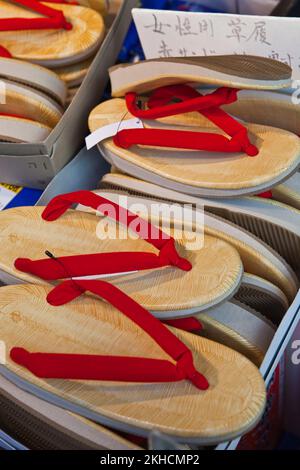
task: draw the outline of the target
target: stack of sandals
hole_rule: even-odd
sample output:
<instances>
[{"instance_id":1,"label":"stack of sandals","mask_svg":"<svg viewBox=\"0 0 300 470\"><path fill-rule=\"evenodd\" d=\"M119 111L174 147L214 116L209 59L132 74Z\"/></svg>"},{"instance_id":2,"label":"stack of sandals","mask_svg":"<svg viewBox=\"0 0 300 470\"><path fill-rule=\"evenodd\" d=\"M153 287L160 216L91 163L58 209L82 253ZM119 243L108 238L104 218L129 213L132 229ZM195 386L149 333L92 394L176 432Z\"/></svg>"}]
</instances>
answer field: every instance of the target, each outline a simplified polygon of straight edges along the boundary
<instances>
[{"instance_id":1,"label":"stack of sandals","mask_svg":"<svg viewBox=\"0 0 300 470\"><path fill-rule=\"evenodd\" d=\"M95 56L95 52L93 55L77 63L68 65L64 65L56 67L55 71L60 78L66 83L67 89L66 106L68 106L72 101L85 77L93 60ZM112 4L106 0L81 0L77 2L77 4L87 8L92 9L101 14L102 17L105 18L109 12L115 14L120 6L119 3L121 2L112 2ZM117 6L114 4L117 3ZM115 8L111 7L115 6Z\"/></svg>"},{"instance_id":2,"label":"stack of sandals","mask_svg":"<svg viewBox=\"0 0 300 470\"><path fill-rule=\"evenodd\" d=\"M300 140L289 130L258 124L245 124L220 109L237 100L238 89L277 90L290 84L291 70L282 64L253 57L236 56L184 60L152 61L111 69L112 92L117 98L100 104L90 115L89 124L92 132L116 129L116 134L98 144L101 152L115 169L103 178L99 190L77 192L55 197L45 208L33 207L10 209L0 214L0 231L4 248L0 256L0 280L8 285L0 289L1 338L6 344L6 364L0 367L0 400L12 409L20 436L24 433L24 422L38 422L44 438L51 448L56 435L61 435L65 445L127 449L146 445L132 436L147 438L153 429L184 445L207 446L231 440L252 430L259 422L265 409L266 389L259 368L278 326L298 291L299 271L296 255L299 251L300 213L286 204L252 195L268 191L296 172L300 162ZM190 204L192 216L181 232L183 219L179 216L164 219L149 217L151 207L155 204ZM203 207L205 211L201 246L191 246L190 240ZM223 87L205 98L196 88L207 84ZM121 123L133 119L142 121L142 127L122 130ZM0 426L6 431L9 419L4 417Z\"/></svg>"},{"instance_id":3,"label":"stack of sandals","mask_svg":"<svg viewBox=\"0 0 300 470\"><path fill-rule=\"evenodd\" d=\"M87 71L87 67L98 50L104 38L105 28L102 16L104 0L94 0L93 4L98 11L78 4L74 5L62 0L51 0L48 4L37 0L20 0L4 1L0 0L0 141L34 143L44 141L60 119L75 92L68 92L70 76L81 74L76 83L78 87Z\"/></svg>"}]
</instances>

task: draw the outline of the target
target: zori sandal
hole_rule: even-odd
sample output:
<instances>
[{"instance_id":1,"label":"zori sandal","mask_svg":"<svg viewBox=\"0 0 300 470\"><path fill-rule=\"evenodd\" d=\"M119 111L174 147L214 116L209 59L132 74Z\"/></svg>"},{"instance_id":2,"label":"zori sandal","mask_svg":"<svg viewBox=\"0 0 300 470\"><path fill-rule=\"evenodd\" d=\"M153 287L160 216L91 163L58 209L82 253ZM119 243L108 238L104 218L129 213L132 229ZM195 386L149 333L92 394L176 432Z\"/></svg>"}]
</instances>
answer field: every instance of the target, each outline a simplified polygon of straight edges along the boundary
<instances>
[{"instance_id":1,"label":"zori sandal","mask_svg":"<svg viewBox=\"0 0 300 470\"><path fill-rule=\"evenodd\" d=\"M40 91L49 96L63 106L65 102L67 91L64 81L57 76L54 72L43 67L26 62L4 57L0 57L0 80L4 79L21 84Z\"/></svg>"},{"instance_id":2,"label":"zori sandal","mask_svg":"<svg viewBox=\"0 0 300 470\"><path fill-rule=\"evenodd\" d=\"M195 317L202 323L202 328L199 334L207 338L227 346L237 351L245 356L254 363L259 368L271 343L275 333L276 329L272 323L259 313L252 309L234 300L209 310L200 314Z\"/></svg>"},{"instance_id":3,"label":"zori sandal","mask_svg":"<svg viewBox=\"0 0 300 470\"><path fill-rule=\"evenodd\" d=\"M17 439L28 448L32 450L119 450L141 450L138 446L107 429L88 420L40 399L36 396L29 394L0 375L0 405L1 409L0 422L0 426Z\"/></svg>"},{"instance_id":4,"label":"zori sandal","mask_svg":"<svg viewBox=\"0 0 300 470\"><path fill-rule=\"evenodd\" d=\"M120 82L122 74L128 78L126 66L115 67L110 70L113 96L119 96L121 89L126 99L117 98L101 103L90 113L89 124L94 145L98 143L100 151L109 162L124 172L153 183L189 194L207 197L234 197L262 192L278 184L295 172L300 164L300 139L295 135L285 130L254 124L242 124L220 108L238 99L239 88L263 88L281 87L288 83L292 71L285 65L263 59L265 64L262 68L262 58L241 56L206 57L204 61L192 60L194 73L188 77L181 72L181 61L177 66L177 80L170 70L169 75L163 76L155 69L153 61L129 66L132 80L121 88ZM185 81L208 82L213 80L222 87L209 95L203 96L192 86L181 84L185 77ZM146 91L156 88L149 97L138 97L139 86ZM139 72L142 68L150 80L145 84ZM167 60L164 66L166 71L172 63ZM246 62L249 66L248 73L244 67ZM184 60L182 70L186 70L186 64ZM171 82L177 84L165 86ZM94 141L99 133L100 138Z\"/></svg>"},{"instance_id":5,"label":"zori sandal","mask_svg":"<svg viewBox=\"0 0 300 470\"><path fill-rule=\"evenodd\" d=\"M103 281L82 281L66 280L51 291L50 286L30 285L4 287L0 289L1 338L5 342L7 353L6 365L0 366L0 374L31 394L111 428L147 437L153 429L175 438L182 442L211 445L230 440L247 432L258 423L264 411L266 400L266 394L264 382L256 366L239 353L222 345L175 328L165 326L142 307L113 285ZM16 328L15 317L17 311L23 328ZM88 291L106 300L81 295Z\"/></svg>"},{"instance_id":6,"label":"zori sandal","mask_svg":"<svg viewBox=\"0 0 300 470\"><path fill-rule=\"evenodd\" d=\"M1 280L6 283L37 283L39 278L51 283L66 278L110 278L111 282L117 286L160 318L172 318L189 316L218 304L234 296L240 285L243 274L243 266L237 250L226 242L212 236L203 236L202 231L198 240L191 242L191 237L184 232L176 240L156 227L109 200L87 191L79 191L54 198L46 208L34 207L25 207L6 210L0 214L0 232L1 242L7 247L0 257ZM103 213L108 213L110 218L68 209L77 202ZM27 258L19 258L22 254Z\"/></svg>"},{"instance_id":7,"label":"zori sandal","mask_svg":"<svg viewBox=\"0 0 300 470\"><path fill-rule=\"evenodd\" d=\"M0 113L0 141L6 142L17 143L36 143L43 142L47 138L51 131L51 128L40 123L36 121L22 118L23 117L2 115Z\"/></svg>"},{"instance_id":8,"label":"zori sandal","mask_svg":"<svg viewBox=\"0 0 300 470\"><path fill-rule=\"evenodd\" d=\"M94 55L100 46L104 36L105 28L103 20L100 14L93 10L85 7L58 3L46 3L35 0L14 0L14 4L0 0L0 44L15 58L29 61L52 68L61 65L66 65L82 61L90 56Z\"/></svg>"},{"instance_id":9,"label":"zori sandal","mask_svg":"<svg viewBox=\"0 0 300 470\"><path fill-rule=\"evenodd\" d=\"M22 84L3 79L1 80L0 97L0 115L11 115L33 120L37 121L51 128L55 127L63 115L63 108L55 101L43 93L39 91Z\"/></svg>"},{"instance_id":10,"label":"zori sandal","mask_svg":"<svg viewBox=\"0 0 300 470\"><path fill-rule=\"evenodd\" d=\"M279 185L272 189L272 197L277 201L287 204L296 209L300 210L300 173L295 173L292 177L280 185Z\"/></svg>"},{"instance_id":11,"label":"zori sandal","mask_svg":"<svg viewBox=\"0 0 300 470\"><path fill-rule=\"evenodd\" d=\"M281 255L295 271L299 271L298 255L300 250L300 212L291 208L287 204L292 202L287 198L282 198L283 204L276 202L281 199L279 195L280 191L284 192L286 185L293 185L296 189L298 180L299 202L300 200L300 178L297 173L280 186L272 189L273 199L252 197L230 200L208 199L198 198L171 190L115 172L104 175L100 184L100 188L120 192L125 191L133 195L144 197L156 195L160 199L175 203L186 204L191 204L202 207L207 211L230 221L258 237Z\"/></svg>"},{"instance_id":12,"label":"zori sandal","mask_svg":"<svg viewBox=\"0 0 300 470\"><path fill-rule=\"evenodd\" d=\"M290 303L294 300L299 288L299 282L295 273L284 259L273 249L257 237L251 234L246 230L217 216L204 212L204 233L224 241L232 245L239 253L243 263L245 272L259 277L268 281L280 289L288 299ZM154 199L150 196L131 196L129 192L123 192L112 190L100 190L94 192L117 204L124 205L129 208L134 212L134 207L138 207L139 216L148 218L151 213L151 222L161 227L161 219L151 210L153 204L158 203L170 207L165 212L164 221L168 226L173 224L176 234L176 228L184 226L187 231L197 232L196 228L197 220L200 220L200 215L194 216L190 220L185 216L184 212L173 215L170 205L170 201L163 200L159 200L159 191L151 193L157 195ZM195 207L194 211L199 213L199 208ZM83 210L83 206L78 206L78 210ZM163 230L167 229L163 226Z\"/></svg>"}]
</instances>

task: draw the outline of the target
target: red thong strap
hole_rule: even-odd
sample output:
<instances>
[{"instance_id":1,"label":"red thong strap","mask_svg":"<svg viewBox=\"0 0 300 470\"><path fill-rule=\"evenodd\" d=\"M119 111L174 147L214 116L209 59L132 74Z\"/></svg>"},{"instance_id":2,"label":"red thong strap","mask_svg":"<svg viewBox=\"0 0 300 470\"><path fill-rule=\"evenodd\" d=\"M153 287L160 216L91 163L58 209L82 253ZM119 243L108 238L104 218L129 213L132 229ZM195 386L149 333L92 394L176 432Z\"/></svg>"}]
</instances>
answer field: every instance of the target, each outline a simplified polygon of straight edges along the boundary
<instances>
[{"instance_id":1,"label":"red thong strap","mask_svg":"<svg viewBox=\"0 0 300 470\"><path fill-rule=\"evenodd\" d=\"M57 219L74 204L81 204L99 211L135 231L140 237L159 250L159 254L143 252L104 253L63 257L59 258L45 259L35 261L25 258L18 258L15 262L15 268L21 271L32 274L46 280L54 280L72 277L80 277L127 272L173 266L185 271L192 270L192 265L188 260L180 256L176 249L174 239L135 214L109 200L88 191L80 191L56 197L46 207L42 215L44 220L53 221Z\"/></svg>"},{"instance_id":2,"label":"red thong strap","mask_svg":"<svg viewBox=\"0 0 300 470\"><path fill-rule=\"evenodd\" d=\"M31 18L20 18L16 17L0 19L0 31L10 31L29 30L52 29L63 29L68 30L72 29L72 24L67 21L62 11L50 7L43 4L36 0L13 0L13 2L44 16L45 17Z\"/></svg>"},{"instance_id":3,"label":"red thong strap","mask_svg":"<svg viewBox=\"0 0 300 470\"><path fill-rule=\"evenodd\" d=\"M197 318L191 317L187 318L183 318L171 320L164 320L163 322L165 325L172 326L175 328L180 329L184 331L191 332L198 332L202 330L203 330L203 325Z\"/></svg>"},{"instance_id":4,"label":"red thong strap","mask_svg":"<svg viewBox=\"0 0 300 470\"><path fill-rule=\"evenodd\" d=\"M80 4L76 1L60 0L47 0L47 3L53 3L69 5L78 5ZM39 0L37 1L42 1L42 2L46 0Z\"/></svg>"},{"instance_id":5,"label":"red thong strap","mask_svg":"<svg viewBox=\"0 0 300 470\"><path fill-rule=\"evenodd\" d=\"M175 86L161 87L152 93L147 104L149 109L145 110L140 109L136 104L137 94L132 92L126 94L126 104L129 112L136 117L143 119L157 119L179 114L195 111L205 110L227 104L230 104L237 101L237 94L239 90L227 88L220 88L212 93L202 97L200 93L188 86L180 85L173 85ZM180 102L167 105L174 97L182 99L182 101Z\"/></svg>"},{"instance_id":6,"label":"red thong strap","mask_svg":"<svg viewBox=\"0 0 300 470\"><path fill-rule=\"evenodd\" d=\"M0 57L8 58L12 58L12 56L10 52L5 48L2 46L0 46Z\"/></svg>"},{"instance_id":7,"label":"red thong strap","mask_svg":"<svg viewBox=\"0 0 300 470\"><path fill-rule=\"evenodd\" d=\"M260 193L258 196L258 197L266 199L271 199L273 198L273 194L272 191L265 191L267 192Z\"/></svg>"},{"instance_id":8,"label":"red thong strap","mask_svg":"<svg viewBox=\"0 0 300 470\"><path fill-rule=\"evenodd\" d=\"M88 291L99 296L111 304L130 319L151 337L165 353L169 355L176 363L166 360L152 359L140 357L132 357L97 355L67 354L37 353L31 353L22 348L12 348L10 355L13 361L29 370L35 375L42 378L51 378L77 380L100 380L151 383L152 382L175 382L183 380L188 380L200 390L206 390L209 386L208 382L204 376L195 369L192 353L186 345L176 337L173 333L141 306L113 285L102 281L65 281L50 292L47 297L48 302L55 306L64 305Z\"/></svg>"},{"instance_id":9,"label":"red thong strap","mask_svg":"<svg viewBox=\"0 0 300 470\"><path fill-rule=\"evenodd\" d=\"M193 88L185 85L174 85L160 88L153 93L148 102L148 110L142 110L136 105L137 93L127 93L126 98L127 109L131 114L141 119L157 119L178 114L196 111L202 114L229 135L232 139L213 133L202 133L191 131L182 131L159 129L135 129L123 130L117 133L114 138L115 145L124 148L129 148L134 145L141 145L196 150L204 150L214 152L244 152L251 157L259 154L258 150L249 140L247 129L224 111L219 108L221 105L233 103L237 98L238 89L221 88L210 95L203 96ZM174 98L181 99L179 103L167 104Z\"/></svg>"},{"instance_id":10,"label":"red thong strap","mask_svg":"<svg viewBox=\"0 0 300 470\"><path fill-rule=\"evenodd\" d=\"M0 112L0 117L2 116L6 117L10 117L14 118L23 119L30 121L34 121L31 118L25 117L21 115L16 114L6 113Z\"/></svg>"}]
</instances>

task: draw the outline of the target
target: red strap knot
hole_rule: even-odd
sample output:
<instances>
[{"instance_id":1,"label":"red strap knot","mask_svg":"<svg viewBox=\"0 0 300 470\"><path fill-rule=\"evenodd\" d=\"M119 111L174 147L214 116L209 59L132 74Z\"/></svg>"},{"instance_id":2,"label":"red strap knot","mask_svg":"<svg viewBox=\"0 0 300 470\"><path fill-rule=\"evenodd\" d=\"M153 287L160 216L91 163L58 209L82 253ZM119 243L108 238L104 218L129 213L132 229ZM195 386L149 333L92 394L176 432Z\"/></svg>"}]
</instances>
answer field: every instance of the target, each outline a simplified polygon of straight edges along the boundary
<instances>
[{"instance_id":1,"label":"red strap knot","mask_svg":"<svg viewBox=\"0 0 300 470\"><path fill-rule=\"evenodd\" d=\"M187 350L182 354L178 360L177 365L177 372L180 378L189 380L194 386L201 390L206 390L209 388L209 384L206 378L200 373L196 369L193 362L193 357L191 351Z\"/></svg>"},{"instance_id":2,"label":"red strap knot","mask_svg":"<svg viewBox=\"0 0 300 470\"><path fill-rule=\"evenodd\" d=\"M190 271L192 268L192 264L186 259L180 256L179 255L176 249L175 244L175 240L173 239L169 239L160 250L159 257L163 265L170 265L178 268L184 271Z\"/></svg>"},{"instance_id":3,"label":"red strap knot","mask_svg":"<svg viewBox=\"0 0 300 470\"><path fill-rule=\"evenodd\" d=\"M124 130L122 130L118 132L117 133L113 138L113 141L114 143L117 147L127 149L131 147L132 143L127 138L128 133Z\"/></svg>"},{"instance_id":4,"label":"red strap knot","mask_svg":"<svg viewBox=\"0 0 300 470\"><path fill-rule=\"evenodd\" d=\"M250 142L247 131L246 129L242 129L237 133L234 136L231 141L232 144L237 146L240 147L241 151L245 152L248 156L253 157L258 155L259 151L257 147Z\"/></svg>"},{"instance_id":5,"label":"red strap knot","mask_svg":"<svg viewBox=\"0 0 300 470\"><path fill-rule=\"evenodd\" d=\"M10 352L10 357L14 362L27 369L36 376L40 378L51 378L51 374L44 373L47 368L47 359L45 358L43 353L32 353L27 350L23 348L17 347L13 347Z\"/></svg>"},{"instance_id":6,"label":"red strap knot","mask_svg":"<svg viewBox=\"0 0 300 470\"><path fill-rule=\"evenodd\" d=\"M52 23L53 21L53 26L59 28L67 30L71 30L73 27L71 23L67 21L63 13L62 12L57 10L57 12L55 16L51 18Z\"/></svg>"},{"instance_id":7,"label":"red strap knot","mask_svg":"<svg viewBox=\"0 0 300 470\"><path fill-rule=\"evenodd\" d=\"M213 107L219 107L223 105L228 105L233 103L237 101L238 99L238 95L239 89L225 87L221 87L211 94L217 99L216 99Z\"/></svg>"},{"instance_id":8,"label":"red strap knot","mask_svg":"<svg viewBox=\"0 0 300 470\"><path fill-rule=\"evenodd\" d=\"M11 359L15 362L21 365L25 364L29 361L27 361L29 358L29 352L22 348L15 347L11 349L10 354Z\"/></svg>"},{"instance_id":9,"label":"red strap knot","mask_svg":"<svg viewBox=\"0 0 300 470\"><path fill-rule=\"evenodd\" d=\"M51 291L48 294L46 298L49 304L56 307L64 305L74 300L82 295L86 292L85 283L86 281L76 281L72 279L59 285Z\"/></svg>"},{"instance_id":10,"label":"red strap knot","mask_svg":"<svg viewBox=\"0 0 300 470\"><path fill-rule=\"evenodd\" d=\"M12 58L12 56L10 52L5 48L2 46L0 46L0 57L8 58Z\"/></svg>"},{"instance_id":11,"label":"red strap knot","mask_svg":"<svg viewBox=\"0 0 300 470\"><path fill-rule=\"evenodd\" d=\"M29 273L33 274L32 269L32 260L31 260L27 258L17 258L14 263L15 268L18 270L22 272Z\"/></svg>"},{"instance_id":12,"label":"red strap knot","mask_svg":"<svg viewBox=\"0 0 300 470\"><path fill-rule=\"evenodd\" d=\"M13 361L21 366L25 367L36 375L39 376L39 369L38 364L40 363L35 364L35 360L36 355L31 355L31 353L25 349L23 348L17 347L13 347L10 352L10 357Z\"/></svg>"}]
</instances>

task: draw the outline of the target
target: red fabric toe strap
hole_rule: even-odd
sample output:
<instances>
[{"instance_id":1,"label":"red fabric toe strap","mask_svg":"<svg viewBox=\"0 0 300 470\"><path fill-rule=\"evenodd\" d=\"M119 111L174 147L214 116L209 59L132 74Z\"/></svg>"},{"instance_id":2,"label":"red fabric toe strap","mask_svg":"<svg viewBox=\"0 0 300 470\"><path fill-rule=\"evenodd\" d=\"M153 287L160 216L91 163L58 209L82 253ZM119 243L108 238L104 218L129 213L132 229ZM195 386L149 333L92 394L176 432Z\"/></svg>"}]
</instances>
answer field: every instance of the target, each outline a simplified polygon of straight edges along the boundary
<instances>
[{"instance_id":1,"label":"red fabric toe strap","mask_svg":"<svg viewBox=\"0 0 300 470\"><path fill-rule=\"evenodd\" d=\"M10 31L29 30L52 29L63 29L68 30L72 29L72 24L67 21L62 11L50 7L43 4L36 0L13 0L13 2L42 15L44 17L28 18L18 18L20 17L4 18L0 19L0 31Z\"/></svg>"},{"instance_id":2,"label":"red fabric toe strap","mask_svg":"<svg viewBox=\"0 0 300 470\"><path fill-rule=\"evenodd\" d=\"M185 109L185 112L191 112L191 108L195 111L210 109L224 105L228 105L237 101L238 99L238 93L240 90L235 88L221 87L211 93L204 96L194 88L187 85L172 85L170 86L161 87L153 91L149 98L147 105L150 110L155 108L158 113L160 107L164 110L174 98L179 99L187 103L176 103L178 111L182 105ZM190 105L197 102L199 103L199 107ZM165 116L171 115L170 113Z\"/></svg>"},{"instance_id":3,"label":"red fabric toe strap","mask_svg":"<svg viewBox=\"0 0 300 470\"><path fill-rule=\"evenodd\" d=\"M0 57L8 58L12 58L12 56L10 52L5 48L2 46L0 46Z\"/></svg>"},{"instance_id":4,"label":"red fabric toe strap","mask_svg":"<svg viewBox=\"0 0 300 470\"><path fill-rule=\"evenodd\" d=\"M163 322L165 325L172 326L175 328L180 329L184 331L191 332L198 332L202 330L203 330L203 325L197 318L191 317L187 318L183 318L171 320L164 320Z\"/></svg>"},{"instance_id":5,"label":"red fabric toe strap","mask_svg":"<svg viewBox=\"0 0 300 470\"><path fill-rule=\"evenodd\" d=\"M242 130L241 133L235 135L232 139L228 139L224 136L211 133L199 133L192 131L182 131L158 129L131 129L120 131L114 138L114 143L118 146L127 149L135 145L139 145L183 149L204 151L225 153L244 152L251 156L255 156L256 151L252 145L248 142L247 131Z\"/></svg>"},{"instance_id":6,"label":"red fabric toe strap","mask_svg":"<svg viewBox=\"0 0 300 470\"><path fill-rule=\"evenodd\" d=\"M69 209L73 206L80 204L99 212L107 216L132 230L140 237L158 249L160 249L165 245L165 241L171 239L168 235L149 223L149 222L114 202L92 192L83 190L58 196L52 199L45 209L42 214L42 218L47 221L55 221L65 213Z\"/></svg>"},{"instance_id":7,"label":"red fabric toe strap","mask_svg":"<svg viewBox=\"0 0 300 470\"><path fill-rule=\"evenodd\" d=\"M6 113L0 112L0 116L15 118L22 119L30 121L34 121L31 118L25 117L21 115L16 114Z\"/></svg>"},{"instance_id":8,"label":"red fabric toe strap","mask_svg":"<svg viewBox=\"0 0 300 470\"><path fill-rule=\"evenodd\" d=\"M239 152L245 153L249 156L258 156L258 149L250 142L247 129L227 113L220 109L221 105L233 103L237 98L238 90L223 87L209 95L203 96L194 88L184 85L176 85L159 88L149 98L147 110L140 109L136 103L137 96L135 92L126 94L126 102L128 110L131 114L141 119L158 119L178 114L197 111L202 114L231 137L231 138L211 132L207 133L192 131L183 131L160 129L134 129L122 130L114 136L114 143L119 147L127 149L134 145L141 145L172 148L228 153ZM169 104L173 99L179 99L182 101Z\"/></svg>"},{"instance_id":9,"label":"red fabric toe strap","mask_svg":"<svg viewBox=\"0 0 300 470\"><path fill-rule=\"evenodd\" d=\"M80 296L87 291L99 296L110 303L148 334L175 363L168 360L151 359L140 357L127 357L99 355L33 353L21 348L12 348L10 355L13 361L26 368L36 375L43 378L57 378L87 380L104 380L134 382L175 382L183 380L190 380L198 389L205 390L210 386L205 377L196 370L193 361L193 356L188 347L157 319L141 306L114 286L103 281L65 281L50 292L47 299L50 304L56 306L65 304Z\"/></svg>"},{"instance_id":10,"label":"red fabric toe strap","mask_svg":"<svg viewBox=\"0 0 300 470\"><path fill-rule=\"evenodd\" d=\"M97 254L70 256L50 259L32 260L25 258L18 258L15 262L16 269L39 277L46 280L54 280L75 277L94 276L107 274L122 273L173 266L184 271L190 271L192 267L191 263L177 252L174 239L137 215L109 200L88 191L79 191L54 198L45 209L42 215L44 220L53 221L57 219L73 205L78 203L91 208L130 228L138 235L158 250L159 254L142 252L101 253Z\"/></svg>"},{"instance_id":11,"label":"red fabric toe strap","mask_svg":"<svg viewBox=\"0 0 300 470\"><path fill-rule=\"evenodd\" d=\"M161 268L169 266L173 266L188 272L191 268L189 261L179 257L174 244L173 240L168 240L158 255L154 253L140 252L101 253L97 254L71 256L56 258L47 258L39 260L31 260L27 258L18 258L14 264L19 271L31 274L45 280L53 280L91 276L97 276L121 273L128 273L138 271Z\"/></svg>"},{"instance_id":12,"label":"red fabric toe strap","mask_svg":"<svg viewBox=\"0 0 300 470\"><path fill-rule=\"evenodd\" d=\"M137 93L131 92L126 94L126 104L129 112L136 117L143 119L157 119L188 112L204 110L221 106L221 105L230 104L237 100L237 94L239 90L227 88L220 88L212 93L202 97L202 95L190 87L182 85L173 85L175 86L164 87L160 88L153 93L149 99L148 104L149 109L145 110L139 108L136 103L137 97ZM182 101L178 103L168 104L174 97L182 99Z\"/></svg>"}]
</instances>

